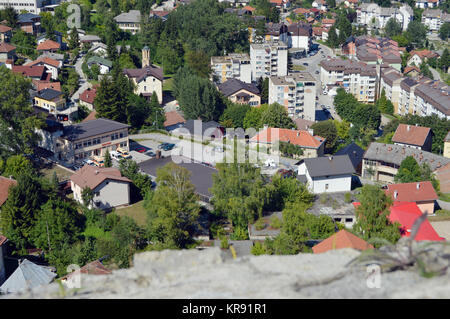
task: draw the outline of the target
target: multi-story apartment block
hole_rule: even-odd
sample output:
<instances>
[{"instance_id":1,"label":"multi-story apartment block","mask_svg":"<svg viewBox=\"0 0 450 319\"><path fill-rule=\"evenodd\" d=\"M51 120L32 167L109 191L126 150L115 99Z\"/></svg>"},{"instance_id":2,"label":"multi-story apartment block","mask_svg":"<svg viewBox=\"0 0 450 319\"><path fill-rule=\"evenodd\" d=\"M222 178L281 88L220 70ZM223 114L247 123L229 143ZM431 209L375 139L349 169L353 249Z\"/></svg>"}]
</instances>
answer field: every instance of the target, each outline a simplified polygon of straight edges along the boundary
<instances>
[{"instance_id":1,"label":"multi-story apartment block","mask_svg":"<svg viewBox=\"0 0 450 319\"><path fill-rule=\"evenodd\" d=\"M411 114L426 116L436 114L441 118L450 119L450 87L439 81L434 81L424 77L417 80L410 78L405 78L401 81L400 88L400 97L398 107L398 114L402 115Z\"/></svg>"},{"instance_id":2,"label":"multi-story apartment block","mask_svg":"<svg viewBox=\"0 0 450 319\"><path fill-rule=\"evenodd\" d=\"M444 23L449 22L450 22L450 14L446 13L439 9L426 9L422 14L422 24L424 24L431 31L435 31L435 32L439 31L439 30Z\"/></svg>"},{"instance_id":3,"label":"multi-story apartment block","mask_svg":"<svg viewBox=\"0 0 450 319\"><path fill-rule=\"evenodd\" d=\"M290 117L295 118L300 118L315 122L316 79L309 72L300 72L298 73L293 73L286 76L273 76L269 78L269 104L278 103L285 107Z\"/></svg>"},{"instance_id":4,"label":"multi-story apartment block","mask_svg":"<svg viewBox=\"0 0 450 319\"><path fill-rule=\"evenodd\" d=\"M299 23L294 23L288 26L288 32L287 43L289 48L302 49L307 52L310 50L312 42L312 29L310 25L306 23L302 22L297 22Z\"/></svg>"},{"instance_id":5,"label":"multi-story apartment block","mask_svg":"<svg viewBox=\"0 0 450 319\"><path fill-rule=\"evenodd\" d=\"M440 0L417 0L415 4L415 7L423 9L430 8L435 8L439 6L441 2Z\"/></svg>"},{"instance_id":6,"label":"multi-story apartment block","mask_svg":"<svg viewBox=\"0 0 450 319\"><path fill-rule=\"evenodd\" d=\"M377 66L368 64L358 61L350 60L332 59L321 61L321 72L320 77L322 86L333 85L337 84L344 88L349 93L353 94L358 101L366 103L374 103L376 99L378 90L378 85Z\"/></svg>"},{"instance_id":7,"label":"multi-story apartment block","mask_svg":"<svg viewBox=\"0 0 450 319\"><path fill-rule=\"evenodd\" d=\"M412 21L414 14L412 9L408 4L403 4L400 8L388 7L387 8L378 6L376 3L363 3L357 10L357 23L368 26L369 28L373 28L380 29L384 28L387 22L391 18L396 19L401 25L403 30L405 31L410 21Z\"/></svg>"},{"instance_id":8,"label":"multi-story apartment block","mask_svg":"<svg viewBox=\"0 0 450 319\"><path fill-rule=\"evenodd\" d=\"M47 5L53 5L57 4L61 1L59 0L54 0L50 1L42 0L0 0L0 9L4 9L7 7L12 7L18 12L26 11L32 13L38 14L42 11L44 11L44 7Z\"/></svg>"},{"instance_id":9,"label":"multi-story apartment block","mask_svg":"<svg viewBox=\"0 0 450 319\"><path fill-rule=\"evenodd\" d=\"M400 97L401 89L400 85L403 78L402 74L396 70L392 68L381 68L380 85L380 94L384 89L386 98L392 102L394 106L394 113L398 115L398 108Z\"/></svg>"},{"instance_id":10,"label":"multi-story apartment block","mask_svg":"<svg viewBox=\"0 0 450 319\"><path fill-rule=\"evenodd\" d=\"M223 83L229 79L234 78L246 83L251 83L251 71L250 56L245 53L232 53L225 56L215 56L211 57L212 80L215 80L218 84Z\"/></svg>"},{"instance_id":11,"label":"multi-story apartment block","mask_svg":"<svg viewBox=\"0 0 450 319\"><path fill-rule=\"evenodd\" d=\"M252 43L250 47L250 56L252 76L252 81L257 81L260 77L266 78L272 76L283 76L287 75L288 65L288 45L281 41L272 41L260 44Z\"/></svg>"}]
</instances>

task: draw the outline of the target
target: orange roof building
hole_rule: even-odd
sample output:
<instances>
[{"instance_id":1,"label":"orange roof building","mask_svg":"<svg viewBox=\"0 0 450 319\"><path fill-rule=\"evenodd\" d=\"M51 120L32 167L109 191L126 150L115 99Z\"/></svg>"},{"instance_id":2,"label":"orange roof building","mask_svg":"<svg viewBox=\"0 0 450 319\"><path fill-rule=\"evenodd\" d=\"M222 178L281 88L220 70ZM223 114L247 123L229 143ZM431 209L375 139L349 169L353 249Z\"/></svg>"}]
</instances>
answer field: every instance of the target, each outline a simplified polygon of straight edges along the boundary
<instances>
[{"instance_id":1,"label":"orange roof building","mask_svg":"<svg viewBox=\"0 0 450 319\"><path fill-rule=\"evenodd\" d=\"M165 126L166 130L171 130L179 127L184 123L187 121L177 112L175 111L168 111L170 112L166 112L165 115L166 119L164 123L164 128Z\"/></svg>"},{"instance_id":2,"label":"orange roof building","mask_svg":"<svg viewBox=\"0 0 450 319\"><path fill-rule=\"evenodd\" d=\"M315 254L323 253L332 250L347 248L352 248L357 250L361 250L373 249L373 246L362 239L344 229L343 229L311 248Z\"/></svg>"},{"instance_id":3,"label":"orange roof building","mask_svg":"<svg viewBox=\"0 0 450 319\"><path fill-rule=\"evenodd\" d=\"M435 200L437 200L438 196L431 182L429 181L425 181L421 182L404 183L396 184L392 184L388 185L385 191L386 195L390 196L395 202L415 202L423 213L433 214L434 212Z\"/></svg>"},{"instance_id":4,"label":"orange roof building","mask_svg":"<svg viewBox=\"0 0 450 319\"><path fill-rule=\"evenodd\" d=\"M392 138L392 142L397 145L399 145L416 148L426 151L431 152L432 142L432 138L431 129L427 127L417 126L406 124L399 124Z\"/></svg>"},{"instance_id":5,"label":"orange roof building","mask_svg":"<svg viewBox=\"0 0 450 319\"><path fill-rule=\"evenodd\" d=\"M17 181L11 178L7 178L2 176L0 176L0 206L2 206L6 201L8 197L10 187L15 186L17 185Z\"/></svg>"},{"instance_id":6,"label":"orange roof building","mask_svg":"<svg viewBox=\"0 0 450 319\"><path fill-rule=\"evenodd\" d=\"M41 43L37 46L37 50L40 51L44 51L55 52L60 49L60 44L56 42L49 39Z\"/></svg>"}]
</instances>

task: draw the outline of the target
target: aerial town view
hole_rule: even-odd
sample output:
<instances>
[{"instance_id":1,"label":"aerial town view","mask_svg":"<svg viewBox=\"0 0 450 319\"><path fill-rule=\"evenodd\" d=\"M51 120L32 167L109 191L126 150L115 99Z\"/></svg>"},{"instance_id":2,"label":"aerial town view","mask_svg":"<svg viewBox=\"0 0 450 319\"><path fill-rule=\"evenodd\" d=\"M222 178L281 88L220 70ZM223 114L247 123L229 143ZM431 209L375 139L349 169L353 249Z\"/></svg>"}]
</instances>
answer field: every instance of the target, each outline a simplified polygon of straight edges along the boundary
<instances>
[{"instance_id":1,"label":"aerial town view","mask_svg":"<svg viewBox=\"0 0 450 319\"><path fill-rule=\"evenodd\" d=\"M182 315L268 314L271 308L259 299L449 299L450 291L450 0L0 0L0 300L23 299L186 299L172 309ZM255 299L255 303L199 306L188 299Z\"/></svg>"}]
</instances>

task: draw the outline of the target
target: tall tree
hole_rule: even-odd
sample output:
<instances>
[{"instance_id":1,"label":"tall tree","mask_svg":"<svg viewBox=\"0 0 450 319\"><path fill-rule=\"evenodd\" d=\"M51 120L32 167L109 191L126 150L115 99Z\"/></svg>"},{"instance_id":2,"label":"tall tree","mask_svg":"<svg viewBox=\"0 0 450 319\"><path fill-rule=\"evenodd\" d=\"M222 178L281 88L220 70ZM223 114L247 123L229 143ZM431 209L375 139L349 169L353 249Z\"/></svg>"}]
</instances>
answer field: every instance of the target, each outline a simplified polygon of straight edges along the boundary
<instances>
[{"instance_id":1,"label":"tall tree","mask_svg":"<svg viewBox=\"0 0 450 319\"><path fill-rule=\"evenodd\" d=\"M425 25L424 25L419 21L413 20L408 24L407 31L407 36L411 43L416 47L422 47L423 44L426 38L426 35L427 31Z\"/></svg>"},{"instance_id":2,"label":"tall tree","mask_svg":"<svg viewBox=\"0 0 450 319\"><path fill-rule=\"evenodd\" d=\"M315 123L310 127L314 130L314 134L325 138L326 139L326 143L325 145L328 150L333 150L336 145L335 146L338 136L337 129L335 125L333 120L329 120L325 121L322 121Z\"/></svg>"},{"instance_id":3,"label":"tall tree","mask_svg":"<svg viewBox=\"0 0 450 319\"><path fill-rule=\"evenodd\" d=\"M402 32L402 27L398 21L394 18L390 18L386 24L385 28L385 32L388 37L392 38L392 37L400 35Z\"/></svg>"},{"instance_id":4,"label":"tall tree","mask_svg":"<svg viewBox=\"0 0 450 319\"><path fill-rule=\"evenodd\" d=\"M295 128L296 126L292 119L288 115L286 109L281 105L277 103L274 103L269 105L267 109L263 112L261 116L261 120L262 124L268 125L269 127L280 128Z\"/></svg>"}]
</instances>

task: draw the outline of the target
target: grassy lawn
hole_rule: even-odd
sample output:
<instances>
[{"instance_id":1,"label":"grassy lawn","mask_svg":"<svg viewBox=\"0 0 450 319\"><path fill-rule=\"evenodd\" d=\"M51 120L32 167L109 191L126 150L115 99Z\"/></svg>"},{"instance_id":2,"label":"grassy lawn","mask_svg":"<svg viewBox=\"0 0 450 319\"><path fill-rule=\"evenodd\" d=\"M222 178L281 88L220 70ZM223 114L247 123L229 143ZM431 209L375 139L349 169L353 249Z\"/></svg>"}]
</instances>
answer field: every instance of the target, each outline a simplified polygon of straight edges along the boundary
<instances>
[{"instance_id":1,"label":"grassy lawn","mask_svg":"<svg viewBox=\"0 0 450 319\"><path fill-rule=\"evenodd\" d=\"M436 216L430 216L429 219L431 221L445 221L450 220L450 211L448 210L438 210L434 213L436 213Z\"/></svg>"},{"instance_id":2,"label":"grassy lawn","mask_svg":"<svg viewBox=\"0 0 450 319\"><path fill-rule=\"evenodd\" d=\"M146 219L147 215L145 210L143 206L144 201L142 200L128 207L124 208L120 208L115 210L115 214L119 215L120 216L126 216L130 217L135 220L136 223L141 226L145 226L146 224Z\"/></svg>"},{"instance_id":3,"label":"grassy lawn","mask_svg":"<svg viewBox=\"0 0 450 319\"><path fill-rule=\"evenodd\" d=\"M56 172L57 178L58 176L59 181L63 181L69 179L72 174L73 176L73 172L69 171L71 170L64 169L56 165L53 165L52 168L44 168L40 169L40 173L46 178L50 179L53 177L53 173Z\"/></svg>"},{"instance_id":4,"label":"grassy lawn","mask_svg":"<svg viewBox=\"0 0 450 319\"><path fill-rule=\"evenodd\" d=\"M173 86L172 88L173 82L173 78L171 77L169 78L164 80L163 87L163 91L168 91L172 92L173 90Z\"/></svg>"},{"instance_id":5,"label":"grassy lawn","mask_svg":"<svg viewBox=\"0 0 450 319\"><path fill-rule=\"evenodd\" d=\"M443 201L450 202L450 193L439 193L439 199Z\"/></svg>"}]
</instances>

